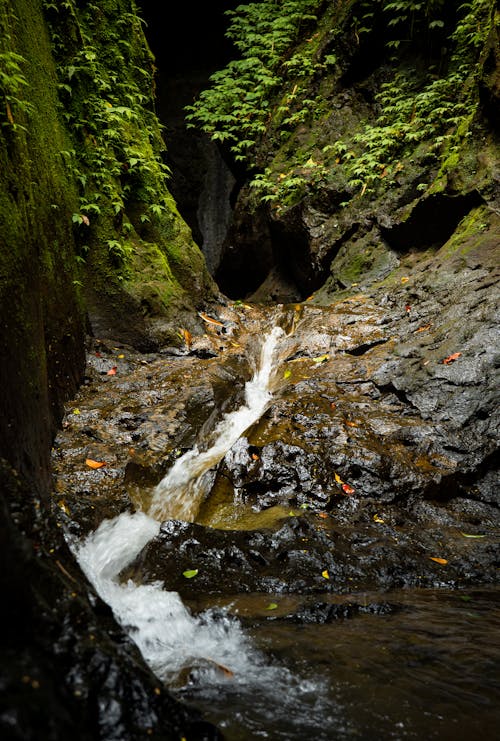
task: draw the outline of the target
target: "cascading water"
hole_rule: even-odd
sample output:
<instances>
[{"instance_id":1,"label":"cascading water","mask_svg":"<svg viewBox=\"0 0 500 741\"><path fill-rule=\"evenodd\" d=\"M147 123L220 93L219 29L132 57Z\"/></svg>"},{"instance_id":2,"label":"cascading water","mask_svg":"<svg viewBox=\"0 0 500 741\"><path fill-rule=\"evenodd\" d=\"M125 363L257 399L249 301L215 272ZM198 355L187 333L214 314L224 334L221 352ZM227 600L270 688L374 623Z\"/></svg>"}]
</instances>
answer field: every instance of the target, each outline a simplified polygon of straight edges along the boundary
<instances>
[{"instance_id":1,"label":"cascading water","mask_svg":"<svg viewBox=\"0 0 500 741\"><path fill-rule=\"evenodd\" d=\"M209 469L218 463L246 429L261 417L271 399L270 386L273 374L273 358L277 343L285 332L276 326L263 343L256 372L245 388L245 404L222 419L213 432L213 444L201 453L196 447L180 458L155 490L149 515L142 512L124 513L112 520L106 521L82 543L73 546L80 565L102 599L110 605L117 619L128 631L155 673L162 679L170 680L184 667L204 658L217 672L217 665L228 667L240 677L249 677L255 674L251 667L261 663L244 634L238 622L219 612L217 616L209 612L198 618L193 617L185 607L177 593L164 591L161 583L142 585L119 582L119 574L160 531L160 521L167 519L193 519L206 489ZM262 666L258 672L262 677Z\"/></svg>"},{"instance_id":2,"label":"cascading water","mask_svg":"<svg viewBox=\"0 0 500 741\"><path fill-rule=\"evenodd\" d=\"M208 471L218 463L245 431L262 416L271 399L270 383L273 371L273 357L278 341L285 333L277 325L269 334L262 346L258 368L254 376L245 386L245 404L238 409L224 417L213 432L214 442L207 450L200 452L196 447L179 458L172 468L156 488L150 508L150 514L157 519L178 519L192 522L209 484Z\"/></svg>"}]
</instances>

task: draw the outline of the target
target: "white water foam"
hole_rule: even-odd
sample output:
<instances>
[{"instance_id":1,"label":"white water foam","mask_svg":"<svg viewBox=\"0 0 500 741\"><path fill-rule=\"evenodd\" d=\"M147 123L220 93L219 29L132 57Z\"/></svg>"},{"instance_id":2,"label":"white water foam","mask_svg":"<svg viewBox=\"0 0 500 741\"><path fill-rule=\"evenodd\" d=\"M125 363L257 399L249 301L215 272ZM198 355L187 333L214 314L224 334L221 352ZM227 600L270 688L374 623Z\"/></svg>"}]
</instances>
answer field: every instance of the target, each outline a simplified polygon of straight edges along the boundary
<instances>
[{"instance_id":1,"label":"white water foam","mask_svg":"<svg viewBox=\"0 0 500 741\"><path fill-rule=\"evenodd\" d=\"M197 660L204 660L215 675L222 675L218 663L241 676L249 671L252 651L239 623L223 614L215 615L209 612L194 618L184 605L177 593L164 590L160 582L140 586L131 581L120 583L118 579L120 573L160 531L160 523L140 511L134 514L123 513L112 520L106 520L82 544L75 546L75 553L80 565L100 596L112 609L116 619L127 631L156 675L162 680L170 681L185 667L197 666Z\"/></svg>"},{"instance_id":2,"label":"white water foam","mask_svg":"<svg viewBox=\"0 0 500 741\"><path fill-rule=\"evenodd\" d=\"M273 370L273 357L278 341L285 334L280 327L274 327L263 343L257 372L245 387L245 404L236 410L226 415L217 426L213 433L215 441L207 450L200 452L197 447L189 451L177 460L172 468L158 485L155 490L149 512L154 517L160 519L175 519L193 522L211 480L209 470L218 463L246 430L263 415L272 397L270 386Z\"/></svg>"}]
</instances>

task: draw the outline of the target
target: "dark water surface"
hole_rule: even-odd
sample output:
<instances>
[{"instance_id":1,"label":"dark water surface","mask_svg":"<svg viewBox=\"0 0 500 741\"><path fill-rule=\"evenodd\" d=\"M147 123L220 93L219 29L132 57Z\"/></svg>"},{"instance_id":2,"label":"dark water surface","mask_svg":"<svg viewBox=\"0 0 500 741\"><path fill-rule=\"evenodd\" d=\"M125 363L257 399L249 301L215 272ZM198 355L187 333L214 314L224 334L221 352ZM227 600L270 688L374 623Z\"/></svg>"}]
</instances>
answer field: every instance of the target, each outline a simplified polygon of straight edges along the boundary
<instances>
[{"instance_id":1,"label":"dark water surface","mask_svg":"<svg viewBox=\"0 0 500 741\"><path fill-rule=\"evenodd\" d=\"M500 587L462 591L407 591L378 595L378 600L395 606L391 614L361 614L327 624L302 624L281 616L265 619L245 617L245 599L237 610L250 627L252 640L265 656L260 676L228 678L209 688L185 687L181 696L199 706L223 731L228 741L245 741L249 739L391 739L480 739L484 741L500 738ZM358 595L354 598L358 604L374 602L374 595Z\"/></svg>"}]
</instances>

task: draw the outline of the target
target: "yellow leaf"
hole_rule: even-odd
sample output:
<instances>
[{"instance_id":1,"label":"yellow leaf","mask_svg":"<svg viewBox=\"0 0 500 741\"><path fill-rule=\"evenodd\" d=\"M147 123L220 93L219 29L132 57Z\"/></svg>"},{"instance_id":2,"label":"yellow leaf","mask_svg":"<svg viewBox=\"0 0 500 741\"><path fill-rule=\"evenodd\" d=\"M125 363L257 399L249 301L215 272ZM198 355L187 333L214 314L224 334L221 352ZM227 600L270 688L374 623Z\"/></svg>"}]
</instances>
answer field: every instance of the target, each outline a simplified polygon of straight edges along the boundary
<instances>
[{"instance_id":1,"label":"yellow leaf","mask_svg":"<svg viewBox=\"0 0 500 741\"><path fill-rule=\"evenodd\" d=\"M277 603L272 602L267 605L266 610L273 610L277 609L278 605Z\"/></svg>"},{"instance_id":2,"label":"yellow leaf","mask_svg":"<svg viewBox=\"0 0 500 741\"><path fill-rule=\"evenodd\" d=\"M344 483L340 477L336 472L334 475L334 476L336 483L341 484L343 484Z\"/></svg>"},{"instance_id":3,"label":"yellow leaf","mask_svg":"<svg viewBox=\"0 0 500 741\"><path fill-rule=\"evenodd\" d=\"M291 371L292 370L288 369L284 371L283 377L284 379L288 379L291 375Z\"/></svg>"},{"instance_id":4,"label":"yellow leaf","mask_svg":"<svg viewBox=\"0 0 500 741\"><path fill-rule=\"evenodd\" d=\"M77 408L76 407L73 411L73 414L76 415L80 415L81 413L79 409Z\"/></svg>"},{"instance_id":5,"label":"yellow leaf","mask_svg":"<svg viewBox=\"0 0 500 741\"><path fill-rule=\"evenodd\" d=\"M326 570L322 571L322 575L325 579L329 579L330 578L328 570L324 569Z\"/></svg>"},{"instance_id":6,"label":"yellow leaf","mask_svg":"<svg viewBox=\"0 0 500 741\"><path fill-rule=\"evenodd\" d=\"M403 283L403 284L408 282L409 281L409 277L405 276L401 278L401 283Z\"/></svg>"},{"instance_id":7,"label":"yellow leaf","mask_svg":"<svg viewBox=\"0 0 500 741\"><path fill-rule=\"evenodd\" d=\"M311 359L316 363L321 363L325 362L329 360L329 354L327 353L320 356Z\"/></svg>"},{"instance_id":8,"label":"yellow leaf","mask_svg":"<svg viewBox=\"0 0 500 741\"><path fill-rule=\"evenodd\" d=\"M124 354L120 354L117 356L119 359L123 359L125 356Z\"/></svg>"},{"instance_id":9,"label":"yellow leaf","mask_svg":"<svg viewBox=\"0 0 500 741\"><path fill-rule=\"evenodd\" d=\"M444 565L448 563L448 560L443 558L435 557L429 557L430 559L439 564Z\"/></svg>"},{"instance_id":10,"label":"yellow leaf","mask_svg":"<svg viewBox=\"0 0 500 741\"><path fill-rule=\"evenodd\" d=\"M385 521L381 518L377 515L379 514L374 514L373 517L373 521L377 523L384 523Z\"/></svg>"}]
</instances>

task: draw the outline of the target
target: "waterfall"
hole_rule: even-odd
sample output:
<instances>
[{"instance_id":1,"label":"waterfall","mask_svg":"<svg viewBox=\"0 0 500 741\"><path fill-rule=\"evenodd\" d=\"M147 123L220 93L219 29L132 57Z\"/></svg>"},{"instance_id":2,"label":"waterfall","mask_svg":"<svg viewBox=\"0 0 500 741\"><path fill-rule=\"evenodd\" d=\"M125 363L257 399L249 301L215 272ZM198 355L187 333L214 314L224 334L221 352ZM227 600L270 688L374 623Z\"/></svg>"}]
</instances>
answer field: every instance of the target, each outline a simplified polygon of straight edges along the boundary
<instances>
[{"instance_id":1,"label":"waterfall","mask_svg":"<svg viewBox=\"0 0 500 741\"><path fill-rule=\"evenodd\" d=\"M160 582L138 586L131 580L122 584L118 578L123 569L135 559L148 542L159 534L161 520L167 518L192 519L206 490L207 475L211 467L215 466L246 429L264 413L271 399L270 387L273 375L273 356L278 342L285 332L276 326L264 341L255 375L245 386L245 403L235 411L224 416L213 432L211 447L200 453L196 447L180 458L155 490L150 512L123 513L114 519L105 521L81 543L70 543L83 570L100 596L112 609L117 620L126 629L157 676L169 681L184 668L202 659L210 672L225 676L235 672L247 682L272 669L264 666L243 632L239 623L224 613L216 616L210 611L194 618L183 604L178 594L164 590Z\"/></svg>"},{"instance_id":2,"label":"waterfall","mask_svg":"<svg viewBox=\"0 0 500 741\"><path fill-rule=\"evenodd\" d=\"M200 452L196 446L177 460L172 468L156 488L150 508L150 515L157 519L178 519L188 521L193 521L198 511L199 506L211 482L210 469L221 461L226 453L247 429L262 416L271 399L270 383L273 371L273 357L278 340L285 334L280 327L274 327L265 340L262 346L257 370L252 379L245 385L245 403L236 410L226 415L217 426L213 433L214 442L207 450Z\"/></svg>"}]
</instances>

